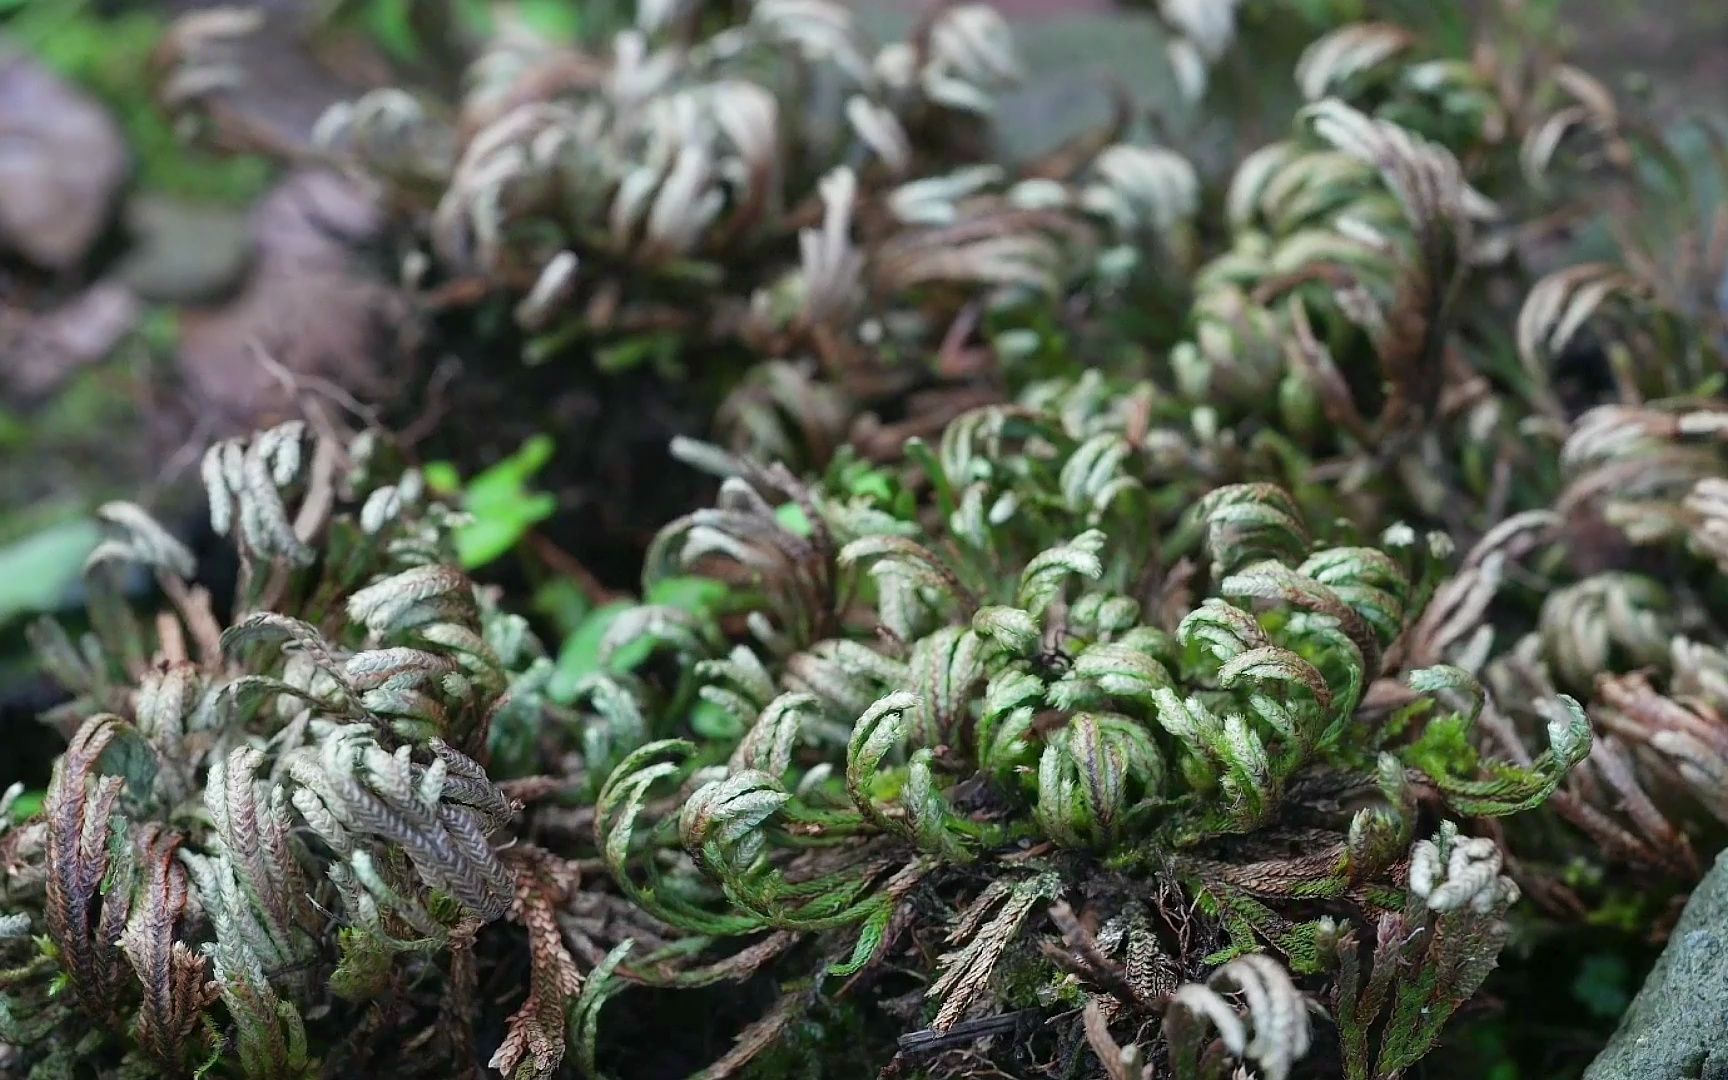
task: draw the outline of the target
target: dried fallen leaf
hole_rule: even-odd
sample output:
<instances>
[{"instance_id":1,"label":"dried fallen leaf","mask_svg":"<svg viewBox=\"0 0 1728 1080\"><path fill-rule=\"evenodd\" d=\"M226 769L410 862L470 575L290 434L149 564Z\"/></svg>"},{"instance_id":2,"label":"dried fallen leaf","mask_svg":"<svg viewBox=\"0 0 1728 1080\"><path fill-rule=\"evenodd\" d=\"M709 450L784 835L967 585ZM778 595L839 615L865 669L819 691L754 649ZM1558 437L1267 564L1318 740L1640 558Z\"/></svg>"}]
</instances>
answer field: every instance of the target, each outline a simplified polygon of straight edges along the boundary
<instances>
[{"instance_id":1,"label":"dried fallen leaf","mask_svg":"<svg viewBox=\"0 0 1728 1080\"><path fill-rule=\"evenodd\" d=\"M47 397L79 371L105 358L133 327L139 312L138 300L125 286L102 282L41 315L21 317L15 324L9 317L0 321L0 389L21 402L33 402Z\"/></svg>"}]
</instances>

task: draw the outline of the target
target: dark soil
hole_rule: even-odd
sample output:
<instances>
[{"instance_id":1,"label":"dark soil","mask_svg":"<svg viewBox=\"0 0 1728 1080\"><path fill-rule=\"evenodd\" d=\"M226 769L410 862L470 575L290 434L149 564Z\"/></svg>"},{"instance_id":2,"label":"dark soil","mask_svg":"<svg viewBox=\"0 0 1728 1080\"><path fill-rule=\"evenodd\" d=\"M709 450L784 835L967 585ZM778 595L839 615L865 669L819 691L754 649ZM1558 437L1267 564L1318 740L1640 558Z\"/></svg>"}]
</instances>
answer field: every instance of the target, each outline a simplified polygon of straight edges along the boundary
<instances>
[{"instance_id":1,"label":"dark soil","mask_svg":"<svg viewBox=\"0 0 1728 1080\"><path fill-rule=\"evenodd\" d=\"M633 592L639 585L642 555L654 534L667 522L711 500L713 481L671 457L668 446L675 435L705 437L719 397L700 372L672 377L644 368L620 372L600 372L585 349L573 349L534 366L522 361L517 343L498 331L508 312L484 306L432 322L429 355L445 356L389 425L413 438L419 426L431 432L410 450L419 461L448 460L466 477L510 455L535 434L549 434L557 445L552 461L533 483L557 496L558 512L538 531L565 553L579 561L606 587Z\"/></svg>"}]
</instances>

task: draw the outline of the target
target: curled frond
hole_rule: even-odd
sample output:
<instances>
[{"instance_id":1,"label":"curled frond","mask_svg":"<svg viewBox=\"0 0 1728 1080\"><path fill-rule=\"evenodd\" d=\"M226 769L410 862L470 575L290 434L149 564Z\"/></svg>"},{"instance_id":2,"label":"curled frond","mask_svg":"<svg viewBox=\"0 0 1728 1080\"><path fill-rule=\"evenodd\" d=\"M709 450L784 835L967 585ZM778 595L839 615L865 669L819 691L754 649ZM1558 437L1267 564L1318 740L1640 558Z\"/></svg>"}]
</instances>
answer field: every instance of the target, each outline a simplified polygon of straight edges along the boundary
<instances>
[{"instance_id":1,"label":"curled frond","mask_svg":"<svg viewBox=\"0 0 1728 1080\"><path fill-rule=\"evenodd\" d=\"M1164 1023L1173 1058L1197 1061L1200 1050L1199 1025L1208 1024L1215 1028L1230 1054L1254 1062L1268 1080L1283 1080L1310 1049L1312 1037L1308 1002L1293 983L1288 972L1273 959L1258 955L1239 958L1219 969L1205 984L1190 983L1176 989ZM1245 1002L1245 1013L1239 1013L1219 992L1221 988L1238 990Z\"/></svg>"}]
</instances>

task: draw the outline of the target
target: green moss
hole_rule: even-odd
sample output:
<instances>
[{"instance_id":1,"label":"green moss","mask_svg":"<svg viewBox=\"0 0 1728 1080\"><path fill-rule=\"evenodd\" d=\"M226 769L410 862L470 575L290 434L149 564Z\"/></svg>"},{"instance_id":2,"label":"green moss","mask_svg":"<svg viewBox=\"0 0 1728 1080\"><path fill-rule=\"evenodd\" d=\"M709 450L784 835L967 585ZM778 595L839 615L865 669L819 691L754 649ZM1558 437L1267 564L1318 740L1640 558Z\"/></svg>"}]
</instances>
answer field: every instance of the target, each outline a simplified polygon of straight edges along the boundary
<instances>
[{"instance_id":1,"label":"green moss","mask_svg":"<svg viewBox=\"0 0 1728 1080\"><path fill-rule=\"evenodd\" d=\"M817 1076L839 1080L874 1077L879 1063L870 1060L870 1055L859 1053L859 1047L874 1042L861 1009L850 1002L827 1001L818 1004L796 1022L790 1024L772 1046L750 1064L741 1075L749 1080L800 1080Z\"/></svg>"},{"instance_id":2,"label":"green moss","mask_svg":"<svg viewBox=\"0 0 1728 1080\"><path fill-rule=\"evenodd\" d=\"M1004 1011L1030 1008L1056 1006L1083 1007L1086 999L1082 988L1072 979L1053 975L1049 963L1036 950L1015 948L1008 951L998 965L995 974L995 990Z\"/></svg>"}]
</instances>

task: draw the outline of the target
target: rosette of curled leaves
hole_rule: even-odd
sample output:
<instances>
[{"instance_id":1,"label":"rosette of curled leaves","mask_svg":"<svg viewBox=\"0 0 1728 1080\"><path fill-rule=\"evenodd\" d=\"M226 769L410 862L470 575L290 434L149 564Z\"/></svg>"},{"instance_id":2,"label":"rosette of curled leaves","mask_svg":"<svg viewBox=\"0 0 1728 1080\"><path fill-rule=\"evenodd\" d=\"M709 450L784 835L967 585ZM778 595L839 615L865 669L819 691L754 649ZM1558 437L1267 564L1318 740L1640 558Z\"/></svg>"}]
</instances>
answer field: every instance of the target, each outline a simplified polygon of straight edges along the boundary
<instances>
[{"instance_id":1,"label":"rosette of curled leaves","mask_svg":"<svg viewBox=\"0 0 1728 1080\"><path fill-rule=\"evenodd\" d=\"M424 502L416 473L380 484L383 448L366 436L345 445L294 424L214 446L204 464L213 525L238 551L240 570L232 614L193 584L193 554L137 506L113 503L101 511L108 533L88 563L89 631L76 637L50 622L35 633L46 667L74 696L46 718L69 736L38 813L1 831L0 1042L13 1044L20 1075L167 1076L298 1077L387 1068L395 1075L448 1075L453 1064L474 1060L482 926L508 916L524 926L534 979L493 1063L509 1075L547 1075L564 1052L564 1009L574 998L580 977L543 912L564 894L572 875L533 847L503 849L517 807L484 769L488 727L503 705L512 670L532 647L520 621L497 614L450 559L450 512ZM165 605L144 617L122 588L139 568L153 574Z\"/></svg>"},{"instance_id":2,"label":"rosette of curled leaves","mask_svg":"<svg viewBox=\"0 0 1728 1080\"><path fill-rule=\"evenodd\" d=\"M503 302L531 361L581 351L605 371L650 364L665 372L699 362L732 393L716 417L732 443L783 460L825 461L863 410L935 381L971 406L995 391L981 358L929 362L936 349L976 351L980 318L1034 352L1039 329L1114 305L1137 283L1177 293L1177 270L1191 261L1200 181L1184 156L1138 136L1126 100L1111 120L1030 161L1009 161L992 138L999 99L1023 79L1011 26L990 4L945 4L903 41L872 42L852 6L835 0L756 0L732 5L636 3L633 24L605 41L552 41L502 21L470 63L460 100L444 103L391 86L331 108L317 132L333 158L387 190L402 242L415 252L409 283L435 308ZM189 48L172 83L200 85L201 49ZM209 47L210 82L246 78ZM202 12L187 18L186 42L217 36ZM925 419L932 430L960 408L941 398ZM179 105L208 112L215 102L193 95Z\"/></svg>"},{"instance_id":3,"label":"rosette of curled leaves","mask_svg":"<svg viewBox=\"0 0 1728 1080\"><path fill-rule=\"evenodd\" d=\"M736 606L718 623L671 608L640 607L613 624L613 645L646 637L663 660L591 681L581 726L588 746L604 746L594 837L613 885L673 933L652 964L632 966L629 978L677 985L774 968L793 987L709 1076L733 1071L820 998L865 989L886 970L909 964L925 982L920 1031L901 1040L909 1054L991 1014L1095 1000L1108 1026L1159 1016L1176 987L1238 957L1272 956L1324 997L1357 992L1346 1051L1378 1032L1380 1056L1351 1075L1392 1075L1427 1050L1442 1023L1492 968L1510 884L1440 951L1357 956L1353 931L1402 912L1416 924L1454 908L1410 867L1429 850L1413 843L1434 814L1485 819L1537 807L1590 749L1590 727L1571 699L1556 699L1549 749L1527 762L1483 759L1470 747L1485 691L1461 668L1400 669L1394 644L1424 613L1446 546L1396 527L1374 544L1321 542L1289 495L1267 484L1218 488L1171 522L1160 519L1120 433L1075 439L1050 415L995 407L960 418L935 448L909 447L926 492L920 497L897 475L842 462L817 486L702 446L681 445L683 456L725 475L718 505L671 524L651 549L647 583L671 573L703 573L731 585ZM1441 833L1441 862L1459 842L1498 870L1496 843ZM1383 983L1401 963L1425 972L1389 1003ZM1370 686L1399 685L1397 711L1365 701ZM1285 1056L1239 1038L1225 1040L1237 1054ZM1338 979L1371 965L1366 991ZM1187 554L1205 565L1168 573Z\"/></svg>"},{"instance_id":4,"label":"rosette of curled leaves","mask_svg":"<svg viewBox=\"0 0 1728 1080\"><path fill-rule=\"evenodd\" d=\"M1293 74L1303 102L1288 137L1247 153L1228 183L1221 216L1228 242L1194 273L1188 337L1171 351L1167 387L1196 409L1217 409L1242 441L1258 428L1270 428L1340 476L1342 492L1363 491L1386 519L1420 514L1486 531L1497 517L1483 508L1512 498L1520 509L1543 506L1556 489L1551 422L1558 410L1556 354L1579 327L1556 309L1569 288L1585 303L1601 303L1613 274L1572 275L1535 308L1556 318L1545 327L1516 306L1537 276L1515 238L1556 214L1589 215L1592 195L1574 182L1592 174L1604 139L1619 139L1618 120L1576 116L1579 94L1612 114L1612 96L1587 75L1557 59L1512 66L1480 53L1473 59L1439 51L1438 38L1381 21L1341 26L1308 45ZM1484 19L1483 40L1519 40L1520 29Z\"/></svg>"},{"instance_id":5,"label":"rosette of curled leaves","mask_svg":"<svg viewBox=\"0 0 1728 1080\"><path fill-rule=\"evenodd\" d=\"M1493 638L1486 604L1526 601L1530 630L1494 648L1482 671L1510 713L1494 723L1495 741L1515 756L1528 754L1521 744L1531 706L1559 689L1582 698L1599 735L1588 760L1557 794L1552 807L1576 832L1570 842L1514 839L1516 851L1534 863L1590 865L1590 875L1532 874L1527 891L1554 914L1568 919L1615 902L1616 895L1648 897L1653 879L1683 887L1698 878L1719 824L1728 820L1722 782L1728 771L1728 640L1715 601L1723 586L1722 510L1716 495L1728 480L1720 401L1696 396L1589 409L1571 421L1559 461L1566 484L1552 511L1528 516L1527 537L1460 576L1480 597L1469 614L1484 642ZM1526 574L1543 586L1535 598L1518 597L1509 578Z\"/></svg>"},{"instance_id":6,"label":"rosette of curled leaves","mask_svg":"<svg viewBox=\"0 0 1728 1080\"><path fill-rule=\"evenodd\" d=\"M1615 907L1635 913L1620 920L1627 927L1657 918L1666 892L1695 882L1728 814L1721 780L1728 775L1728 635L1719 616L1728 464L1723 445L1728 426L1719 393L1723 318L1714 299L1722 277L1720 258L1696 258L1697 221L1675 231L1664 219L1694 212L1690 179L1640 174L1632 162L1669 153L1661 138L1616 114L1612 97L1584 73L1567 70L1561 102L1532 129L1523 149L1524 169L1548 183L1557 146L1580 147L1601 171L1624 180L1618 259L1561 267L1528 287L1516 326L1518 361L1537 390L1525 428L1538 436L1533 457L1553 479L1520 495L1552 491L1533 510L1506 514L1483 534L1441 593L1436 616L1412 641L1414 653L1448 658L1483 674L1503 708L1489 712L1484 728L1496 750L1523 761L1546 718L1541 705L1558 689L1582 698L1597 733L1589 757L1552 796L1550 808L1570 828L1512 827L1505 836L1521 864L1520 883L1535 902L1558 919L1602 918ZM1578 365L1598 364L1598 377L1579 385Z\"/></svg>"}]
</instances>

